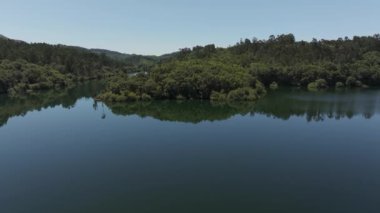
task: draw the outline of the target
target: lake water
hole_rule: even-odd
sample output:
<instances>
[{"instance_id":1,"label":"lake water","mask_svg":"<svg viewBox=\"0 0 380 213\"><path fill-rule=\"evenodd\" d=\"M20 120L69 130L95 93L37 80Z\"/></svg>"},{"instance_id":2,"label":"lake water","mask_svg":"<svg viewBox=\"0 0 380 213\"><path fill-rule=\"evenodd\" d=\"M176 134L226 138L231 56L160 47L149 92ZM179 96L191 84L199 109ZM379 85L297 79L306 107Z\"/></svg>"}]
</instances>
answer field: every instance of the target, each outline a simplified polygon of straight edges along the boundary
<instances>
[{"instance_id":1,"label":"lake water","mask_svg":"<svg viewBox=\"0 0 380 213\"><path fill-rule=\"evenodd\" d=\"M114 213L129 212L133 213L230 212L348 213L380 213L380 90L358 90L319 92L315 93L289 89L272 92L257 103L216 104L198 101L158 101L149 103L103 104L92 99L100 88L97 83L89 83L67 91L49 92L19 99L0 98L0 213Z\"/></svg>"}]
</instances>

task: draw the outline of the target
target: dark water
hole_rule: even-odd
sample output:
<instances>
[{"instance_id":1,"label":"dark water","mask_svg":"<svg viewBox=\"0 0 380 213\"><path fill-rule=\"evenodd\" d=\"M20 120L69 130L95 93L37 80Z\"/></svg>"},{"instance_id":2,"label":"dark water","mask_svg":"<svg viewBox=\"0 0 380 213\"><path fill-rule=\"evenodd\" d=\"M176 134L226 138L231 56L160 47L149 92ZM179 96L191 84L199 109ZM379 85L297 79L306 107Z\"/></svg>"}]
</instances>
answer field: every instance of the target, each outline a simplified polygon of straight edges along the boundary
<instances>
[{"instance_id":1,"label":"dark water","mask_svg":"<svg viewBox=\"0 0 380 213\"><path fill-rule=\"evenodd\" d=\"M212 104L207 102L194 101L180 102L167 101L144 103L105 105L90 98L100 89L95 82L62 92L49 92L20 99L0 98L0 213L7 213L114 213L129 212L133 213L152 212L166 213L195 212L229 212L350 213L380 213L380 90L344 91L313 93L294 90L285 90L272 93L257 103Z\"/></svg>"}]
</instances>

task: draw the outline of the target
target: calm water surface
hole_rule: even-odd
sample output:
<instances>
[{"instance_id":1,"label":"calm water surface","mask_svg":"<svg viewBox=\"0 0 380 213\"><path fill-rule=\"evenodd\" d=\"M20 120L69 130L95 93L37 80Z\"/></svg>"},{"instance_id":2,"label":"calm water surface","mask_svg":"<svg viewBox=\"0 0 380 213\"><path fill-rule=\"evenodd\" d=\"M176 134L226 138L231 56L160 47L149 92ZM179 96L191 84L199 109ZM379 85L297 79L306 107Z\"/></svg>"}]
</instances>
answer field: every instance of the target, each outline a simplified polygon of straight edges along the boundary
<instances>
[{"instance_id":1,"label":"calm water surface","mask_svg":"<svg viewBox=\"0 0 380 213\"><path fill-rule=\"evenodd\" d=\"M228 212L351 213L380 213L380 90L358 90L312 93L296 90L284 90L273 92L257 103L212 104L208 102L192 101L179 102L169 101L106 105L91 99L100 88L95 82L62 92L49 92L20 99L0 98L0 212L5 213L115 213L128 212L135 213Z\"/></svg>"}]
</instances>

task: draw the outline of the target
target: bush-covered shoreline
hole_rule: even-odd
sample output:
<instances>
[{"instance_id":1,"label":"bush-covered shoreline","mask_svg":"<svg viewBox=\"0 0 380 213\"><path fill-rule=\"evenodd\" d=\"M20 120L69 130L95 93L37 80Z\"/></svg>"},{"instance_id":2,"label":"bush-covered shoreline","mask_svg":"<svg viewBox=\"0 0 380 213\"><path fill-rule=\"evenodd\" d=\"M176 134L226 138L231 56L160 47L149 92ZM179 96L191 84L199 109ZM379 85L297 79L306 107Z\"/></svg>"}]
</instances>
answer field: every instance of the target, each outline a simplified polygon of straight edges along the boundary
<instances>
[{"instance_id":1,"label":"bush-covered shoreline","mask_svg":"<svg viewBox=\"0 0 380 213\"><path fill-rule=\"evenodd\" d=\"M214 45L198 46L191 48L184 48L177 52L163 56L150 58L149 63L143 60L134 61L131 65L131 59L126 56L122 59L116 59L106 55L107 51L99 53L95 53L88 49L59 45L35 44L0 38L0 93L6 93L11 95L47 89L67 87L78 81L97 78L107 78L109 83L105 90L97 96L98 99L110 102L120 102L159 99L195 99L219 101L253 101L263 97L268 89L274 90L283 86L292 86L306 88L312 91L330 88L350 88L357 87L364 88L380 86L380 35L347 38L340 38L336 40L328 40L296 41L293 34L270 36L267 40L245 39L228 48L218 48Z\"/></svg>"},{"instance_id":2,"label":"bush-covered shoreline","mask_svg":"<svg viewBox=\"0 0 380 213\"><path fill-rule=\"evenodd\" d=\"M265 94L266 88L275 89L282 86L292 86L306 88L312 91L330 88L350 88L357 87L364 88L380 85L380 35L348 38L333 40L296 41L292 34L272 36L267 40L248 39L239 41L236 45L226 48L216 48L215 45L197 46L191 49L187 48L182 49L170 58L157 64L149 72L134 76L121 75L109 80L108 88L97 97L103 101L118 102L157 99L199 99L222 100L256 100Z\"/></svg>"},{"instance_id":3,"label":"bush-covered shoreline","mask_svg":"<svg viewBox=\"0 0 380 213\"><path fill-rule=\"evenodd\" d=\"M74 84L72 83L95 79L105 78L120 72L125 73L134 71L145 70L156 60L155 58L135 55L130 55L104 50L95 50L72 46L60 45L52 45L44 43L29 43L0 36L0 94L15 95L29 93L34 91L67 87Z\"/></svg>"}]
</instances>

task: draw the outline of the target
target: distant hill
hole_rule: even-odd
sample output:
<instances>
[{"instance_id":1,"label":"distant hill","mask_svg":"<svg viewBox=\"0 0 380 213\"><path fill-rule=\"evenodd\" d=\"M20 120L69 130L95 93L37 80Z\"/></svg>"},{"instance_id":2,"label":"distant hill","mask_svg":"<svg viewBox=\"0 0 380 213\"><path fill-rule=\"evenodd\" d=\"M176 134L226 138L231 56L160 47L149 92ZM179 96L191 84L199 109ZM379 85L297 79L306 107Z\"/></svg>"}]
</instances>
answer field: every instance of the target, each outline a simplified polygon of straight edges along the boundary
<instances>
[{"instance_id":1,"label":"distant hill","mask_svg":"<svg viewBox=\"0 0 380 213\"><path fill-rule=\"evenodd\" d=\"M170 55L167 55L161 58L157 56L149 56L130 54L126 54L115 51L100 49L90 49L81 47L58 44L34 43L12 39L0 34L0 93L6 93L12 95L23 94L39 90L65 87L70 85L74 82L92 79L106 78L121 73L135 74L148 72L160 62L169 59Z\"/></svg>"},{"instance_id":2,"label":"distant hill","mask_svg":"<svg viewBox=\"0 0 380 213\"><path fill-rule=\"evenodd\" d=\"M91 52L99 54L104 54L109 57L115 59L120 60L124 60L131 57L132 55L130 54L122 53L115 51L108 50L104 49L90 49Z\"/></svg>"},{"instance_id":3,"label":"distant hill","mask_svg":"<svg viewBox=\"0 0 380 213\"><path fill-rule=\"evenodd\" d=\"M129 63L113 59L113 58L91 52L89 49L79 47L62 45L54 45L43 43L29 43L8 38L2 35L0 38L0 93L6 93L13 96L20 94L30 93L32 91L66 87L71 85L75 82L93 79L105 78L114 75L118 72L131 72L146 71L145 67L130 65Z\"/></svg>"},{"instance_id":4,"label":"distant hill","mask_svg":"<svg viewBox=\"0 0 380 213\"><path fill-rule=\"evenodd\" d=\"M139 65L147 66L151 66L158 62L161 58L157 56L151 56L132 54L120 53L120 52L102 49L88 49L93 53L95 53L99 55L103 55L103 54L109 58L126 63L130 65L138 66Z\"/></svg>"},{"instance_id":5,"label":"distant hill","mask_svg":"<svg viewBox=\"0 0 380 213\"><path fill-rule=\"evenodd\" d=\"M14 46L21 54L16 55L20 58L26 59L27 61L32 61L32 63L36 63L38 61L29 60L29 57L36 56L36 49L38 53L43 49L44 60L49 53L50 55L49 51L59 54L64 53L65 57L56 64L60 64L63 62L67 62L66 57L75 54L73 53L89 54L93 54L97 58L95 61L103 60L104 63L103 55L108 60L107 63L118 64L118 66L124 66L129 72L133 73L140 72L144 72L148 71L152 67L160 61L168 59L175 56L177 53L173 53L160 56L146 55L129 54L103 49L94 48L90 49L82 47L76 46L65 45L61 44L53 45L45 43L30 43L19 40L11 39L5 36L0 34L0 39L9 41L8 42L11 46L17 43L24 43L23 48L25 48L31 55L26 56L21 50L18 50L21 47L17 46ZM40 64L50 63L52 61L39 60ZM0 45L0 49L5 48L5 46L1 47ZM15 55L9 56L6 57L15 57ZM70 52L73 54L66 54Z\"/></svg>"},{"instance_id":6,"label":"distant hill","mask_svg":"<svg viewBox=\"0 0 380 213\"><path fill-rule=\"evenodd\" d=\"M73 46L61 44L56 44L58 45L51 45L52 46L62 47L77 49L83 51L88 51L95 54L100 55L104 54L106 56L111 59L124 62L130 63L135 65L140 63L144 63L157 62L160 58L165 59L172 56L172 54L168 54L160 56L148 55L143 55L131 54L123 53L116 51L109 50L96 48L90 48L90 49L82 47L77 46ZM0 34L0 39L5 39L20 42L28 43L24 41L20 40L12 39ZM42 43L30 43L31 44L41 44L50 45L46 43L40 42Z\"/></svg>"},{"instance_id":7,"label":"distant hill","mask_svg":"<svg viewBox=\"0 0 380 213\"><path fill-rule=\"evenodd\" d=\"M19 42L26 43L25 41L14 39L9 38L1 34L0 35L0 39L11 40L15 42Z\"/></svg>"}]
</instances>

